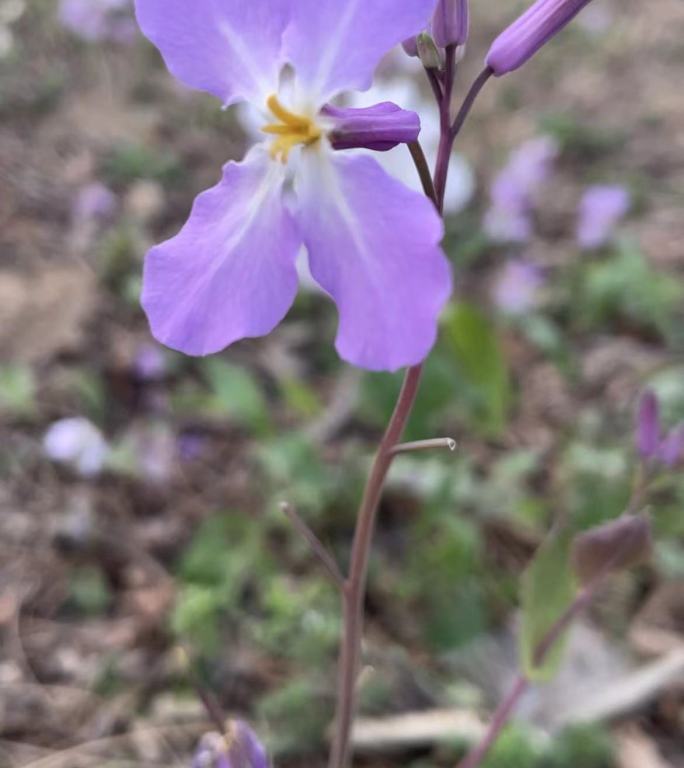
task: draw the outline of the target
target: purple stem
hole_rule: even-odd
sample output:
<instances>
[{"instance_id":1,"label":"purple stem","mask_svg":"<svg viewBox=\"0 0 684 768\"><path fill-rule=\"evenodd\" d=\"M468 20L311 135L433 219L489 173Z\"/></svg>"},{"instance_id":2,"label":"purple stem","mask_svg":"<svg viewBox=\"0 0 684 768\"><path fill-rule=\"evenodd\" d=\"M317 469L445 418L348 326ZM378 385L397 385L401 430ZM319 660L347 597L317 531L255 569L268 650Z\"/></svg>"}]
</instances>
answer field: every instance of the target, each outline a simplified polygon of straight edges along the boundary
<instances>
[{"instance_id":1,"label":"purple stem","mask_svg":"<svg viewBox=\"0 0 684 768\"><path fill-rule=\"evenodd\" d=\"M357 517L348 575L342 587L343 627L338 666L338 685L335 729L328 768L348 768L351 754L351 731L357 703L356 689L360 666L368 567L378 508L385 481L415 401L422 372L422 364L407 370L394 411L376 454ZM455 46L448 46L443 88L437 92L440 113L441 137L433 184L422 150L417 142L408 145L427 195L435 204L439 212L443 213L444 195L452 146L458 132L451 125L450 114L455 72ZM467 97L457 119L462 126L479 92L491 73L487 69L476 81Z\"/></svg>"}]
</instances>

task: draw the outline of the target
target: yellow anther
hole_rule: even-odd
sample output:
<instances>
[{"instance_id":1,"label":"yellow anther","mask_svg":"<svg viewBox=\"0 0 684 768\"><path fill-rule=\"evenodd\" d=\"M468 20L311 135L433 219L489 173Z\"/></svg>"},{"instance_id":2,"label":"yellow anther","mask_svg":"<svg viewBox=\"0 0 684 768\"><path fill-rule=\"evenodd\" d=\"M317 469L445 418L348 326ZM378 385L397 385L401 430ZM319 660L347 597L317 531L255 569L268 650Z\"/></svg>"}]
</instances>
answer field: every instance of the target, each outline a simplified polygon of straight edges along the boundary
<instances>
[{"instance_id":1,"label":"yellow anther","mask_svg":"<svg viewBox=\"0 0 684 768\"><path fill-rule=\"evenodd\" d=\"M320 139L322 132L313 119L304 115L298 115L285 108L274 93L267 100L267 105L272 114L277 118L279 122L267 124L261 128L263 132L276 137L271 146L270 153L273 158L279 158L286 163L290 152L298 144L307 145L312 144Z\"/></svg>"}]
</instances>

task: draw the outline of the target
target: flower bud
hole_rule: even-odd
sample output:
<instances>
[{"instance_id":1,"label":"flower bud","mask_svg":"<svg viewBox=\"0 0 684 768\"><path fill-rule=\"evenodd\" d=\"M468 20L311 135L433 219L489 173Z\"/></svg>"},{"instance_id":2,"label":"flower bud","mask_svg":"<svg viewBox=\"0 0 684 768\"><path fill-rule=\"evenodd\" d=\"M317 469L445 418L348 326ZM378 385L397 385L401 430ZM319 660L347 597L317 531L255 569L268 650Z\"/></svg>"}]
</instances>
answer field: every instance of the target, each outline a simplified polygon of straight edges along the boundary
<instances>
[{"instance_id":1,"label":"flower bud","mask_svg":"<svg viewBox=\"0 0 684 768\"><path fill-rule=\"evenodd\" d=\"M329 138L334 149L338 150L354 148L363 148L378 151L386 151L402 143L410 143L418 138L421 126L419 116L414 112L404 110L390 102L384 102L368 108L343 108L326 105L320 114L332 119L333 126L329 134Z\"/></svg>"},{"instance_id":2,"label":"flower bud","mask_svg":"<svg viewBox=\"0 0 684 768\"><path fill-rule=\"evenodd\" d=\"M649 557L652 546L651 526L647 517L636 515L624 515L617 519L578 535L573 543L572 554L573 569L582 583L587 584L604 572L625 569L642 562Z\"/></svg>"},{"instance_id":3,"label":"flower bud","mask_svg":"<svg viewBox=\"0 0 684 768\"><path fill-rule=\"evenodd\" d=\"M544 45L568 24L591 0L537 0L528 10L498 36L491 46L485 62L497 77L517 69L525 63Z\"/></svg>"},{"instance_id":4,"label":"flower bud","mask_svg":"<svg viewBox=\"0 0 684 768\"><path fill-rule=\"evenodd\" d=\"M423 65L427 69L441 69L443 64L442 55L433 38L426 31L418 35L416 40L418 55Z\"/></svg>"},{"instance_id":5,"label":"flower bud","mask_svg":"<svg viewBox=\"0 0 684 768\"><path fill-rule=\"evenodd\" d=\"M440 47L445 48L450 45L456 45L461 46L465 44L468 37L469 27L469 0L439 0L433 17L432 30L435 43Z\"/></svg>"}]
</instances>

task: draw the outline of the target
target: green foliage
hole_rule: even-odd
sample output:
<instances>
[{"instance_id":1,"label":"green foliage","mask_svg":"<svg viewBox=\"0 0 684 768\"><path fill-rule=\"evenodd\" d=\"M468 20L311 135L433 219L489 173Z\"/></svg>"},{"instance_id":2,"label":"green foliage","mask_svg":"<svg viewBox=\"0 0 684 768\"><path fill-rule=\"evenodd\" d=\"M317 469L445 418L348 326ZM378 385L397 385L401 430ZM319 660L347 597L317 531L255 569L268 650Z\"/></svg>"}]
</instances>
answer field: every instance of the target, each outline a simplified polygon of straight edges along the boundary
<instances>
[{"instance_id":1,"label":"green foliage","mask_svg":"<svg viewBox=\"0 0 684 768\"><path fill-rule=\"evenodd\" d=\"M270 507L275 509L278 503L286 500L294 505L300 512L320 517L327 508L353 510L360 493L357 469L352 463L342 462L334 466L325 462L316 446L302 433L290 432L260 442L256 449L256 458L264 475L266 489L272 496ZM282 515L278 513L279 520Z\"/></svg>"},{"instance_id":2,"label":"green foliage","mask_svg":"<svg viewBox=\"0 0 684 768\"><path fill-rule=\"evenodd\" d=\"M671 331L675 312L679 306L684 292L681 283L651 267L635 244L623 241L615 253L605 260L593 262L584 269L577 299L581 302L576 315L584 327L604 327L611 321L626 320L648 329L656 331L666 338Z\"/></svg>"},{"instance_id":3,"label":"green foliage","mask_svg":"<svg viewBox=\"0 0 684 768\"><path fill-rule=\"evenodd\" d=\"M482 768L538 768L543 751L535 743L530 733L521 727L517 726L508 726L502 733L482 764Z\"/></svg>"},{"instance_id":4,"label":"green foliage","mask_svg":"<svg viewBox=\"0 0 684 768\"><path fill-rule=\"evenodd\" d=\"M604 729L597 725L580 725L568 727L556 738L551 746L547 751L542 768L612 768L614 761L613 746L610 736Z\"/></svg>"},{"instance_id":5,"label":"green foliage","mask_svg":"<svg viewBox=\"0 0 684 768\"><path fill-rule=\"evenodd\" d=\"M559 667L564 649L563 642L557 641L539 664L535 658L537 649L553 626L569 607L575 594L575 579L570 562L571 534L566 530L558 530L553 532L540 547L522 578L522 620L520 644L521 666L528 678L535 681L545 681L553 677Z\"/></svg>"},{"instance_id":6,"label":"green foliage","mask_svg":"<svg viewBox=\"0 0 684 768\"><path fill-rule=\"evenodd\" d=\"M237 514L224 514L207 519L197 531L180 564L179 580L182 585L172 618L172 628L175 633L195 643L200 649L210 653L216 649L219 638L220 621L240 617L242 597L247 586L254 580L267 577L272 572L273 566L264 545L261 527Z\"/></svg>"},{"instance_id":7,"label":"green foliage","mask_svg":"<svg viewBox=\"0 0 684 768\"><path fill-rule=\"evenodd\" d=\"M232 364L221 358L215 356L203 359L201 366L210 388L211 396L204 404L205 409L216 414L227 414L233 420L262 435L270 431L269 410L260 385L254 375L245 367Z\"/></svg>"},{"instance_id":8,"label":"green foliage","mask_svg":"<svg viewBox=\"0 0 684 768\"><path fill-rule=\"evenodd\" d=\"M147 145L141 145L129 143L123 143L113 149L103 163L102 173L107 182L114 185L126 185L138 179L151 179L166 185L172 184L182 178L182 169L176 156L172 152L161 150L156 150Z\"/></svg>"},{"instance_id":9,"label":"green foliage","mask_svg":"<svg viewBox=\"0 0 684 768\"><path fill-rule=\"evenodd\" d=\"M332 701L323 695L317 681L312 677L302 676L261 699L258 709L260 716L269 723L275 738L268 745L271 754L276 758L291 753L306 754L321 748L325 741L325 732L332 716Z\"/></svg>"},{"instance_id":10,"label":"green foliage","mask_svg":"<svg viewBox=\"0 0 684 768\"><path fill-rule=\"evenodd\" d=\"M594 122L579 123L574 116L567 112L546 115L540 122L541 131L550 135L559 143L563 154L581 158L585 160L603 160L609 153L618 150L624 143L627 137L621 132L609 132Z\"/></svg>"},{"instance_id":11,"label":"green foliage","mask_svg":"<svg viewBox=\"0 0 684 768\"><path fill-rule=\"evenodd\" d=\"M13 365L0 366L0 413L4 412L12 416L26 417L31 415L35 409L36 382L32 371L28 366L17 364Z\"/></svg>"},{"instance_id":12,"label":"green foliage","mask_svg":"<svg viewBox=\"0 0 684 768\"><path fill-rule=\"evenodd\" d=\"M454 356L460 377L459 383L466 390L466 394L473 406L483 428L493 433L499 433L505 426L507 409L510 401L510 381L502 348L493 326L484 314L472 305L462 302L451 307L444 321L444 335L446 344Z\"/></svg>"},{"instance_id":13,"label":"green foliage","mask_svg":"<svg viewBox=\"0 0 684 768\"><path fill-rule=\"evenodd\" d=\"M78 612L90 616L100 615L106 611L111 602L111 595L102 572L99 568L91 567L84 567L72 571L70 575L68 604Z\"/></svg>"},{"instance_id":14,"label":"green foliage","mask_svg":"<svg viewBox=\"0 0 684 768\"><path fill-rule=\"evenodd\" d=\"M570 511L573 527L580 530L592 527L615 517L624 510L630 495L629 478L631 469L624 448L603 447L579 441L569 445L563 459L562 468L565 491L565 503Z\"/></svg>"},{"instance_id":15,"label":"green foliage","mask_svg":"<svg viewBox=\"0 0 684 768\"><path fill-rule=\"evenodd\" d=\"M262 617L254 625L252 633L259 646L276 656L282 656L311 665L322 665L330 659L337 645L340 631L339 602L336 595L322 579L296 580L281 576L273 578L265 587L262 602Z\"/></svg>"},{"instance_id":16,"label":"green foliage","mask_svg":"<svg viewBox=\"0 0 684 768\"><path fill-rule=\"evenodd\" d=\"M283 397L288 408L297 415L305 419L310 419L320 414L323 410L323 405L315 389L302 380L293 378L286 378L279 382Z\"/></svg>"}]
</instances>

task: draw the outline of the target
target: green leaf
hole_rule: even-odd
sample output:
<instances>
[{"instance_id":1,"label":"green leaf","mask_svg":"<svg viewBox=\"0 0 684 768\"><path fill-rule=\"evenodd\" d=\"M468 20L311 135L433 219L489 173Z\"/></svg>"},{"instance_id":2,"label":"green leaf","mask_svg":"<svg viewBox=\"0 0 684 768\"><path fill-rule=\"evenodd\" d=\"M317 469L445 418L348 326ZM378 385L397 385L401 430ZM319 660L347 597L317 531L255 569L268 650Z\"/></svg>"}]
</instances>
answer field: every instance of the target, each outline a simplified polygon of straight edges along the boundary
<instances>
[{"instance_id":1,"label":"green leaf","mask_svg":"<svg viewBox=\"0 0 684 768\"><path fill-rule=\"evenodd\" d=\"M0 368L0 411L4 411L10 414L20 416L26 416L31 414L35 407L35 398L36 382L31 369L23 365L11 365Z\"/></svg>"},{"instance_id":2,"label":"green leaf","mask_svg":"<svg viewBox=\"0 0 684 768\"><path fill-rule=\"evenodd\" d=\"M246 369L227 362L217 357L212 357L203 361L203 370L212 391L212 410L221 413L228 413L233 419L261 434L269 432L268 408L260 386L253 375Z\"/></svg>"},{"instance_id":3,"label":"green leaf","mask_svg":"<svg viewBox=\"0 0 684 768\"><path fill-rule=\"evenodd\" d=\"M445 317L444 326L445 340L455 357L461 376L472 391L484 428L496 433L505 427L506 414L510 398L510 381L502 348L494 328L485 315L472 305L463 302L454 305Z\"/></svg>"},{"instance_id":4,"label":"green leaf","mask_svg":"<svg viewBox=\"0 0 684 768\"><path fill-rule=\"evenodd\" d=\"M561 662L564 649L563 639L559 639L548 652L540 664L535 664L535 655L539 645L572 603L576 590L576 583L570 562L571 531L563 529L551 533L538 550L532 562L522 577L522 620L520 649L521 655L521 665L527 677L534 681L546 681L554 676Z\"/></svg>"}]
</instances>

